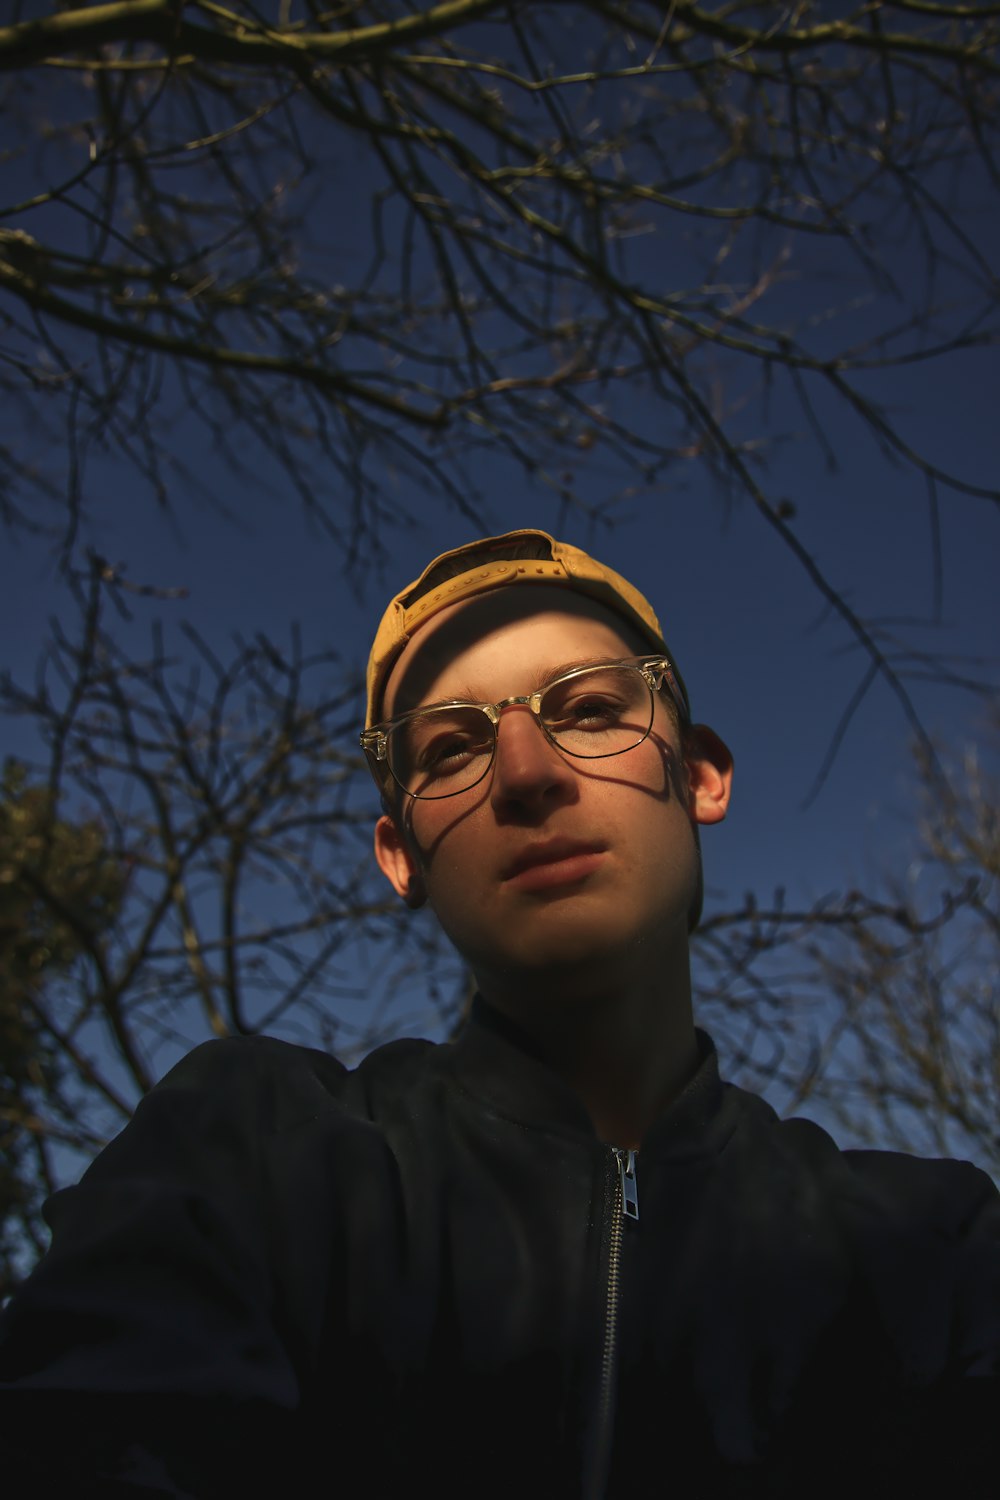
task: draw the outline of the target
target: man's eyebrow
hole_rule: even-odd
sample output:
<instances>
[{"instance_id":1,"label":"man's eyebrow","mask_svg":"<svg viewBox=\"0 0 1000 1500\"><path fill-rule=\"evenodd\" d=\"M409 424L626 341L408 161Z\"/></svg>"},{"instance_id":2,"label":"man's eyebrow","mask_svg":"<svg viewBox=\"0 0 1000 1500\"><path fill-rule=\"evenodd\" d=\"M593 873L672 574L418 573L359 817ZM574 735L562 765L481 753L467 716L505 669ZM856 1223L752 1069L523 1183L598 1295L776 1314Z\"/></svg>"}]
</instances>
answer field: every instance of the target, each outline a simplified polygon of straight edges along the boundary
<instances>
[{"instance_id":1,"label":"man's eyebrow","mask_svg":"<svg viewBox=\"0 0 1000 1500\"><path fill-rule=\"evenodd\" d=\"M565 662L558 666L535 672L533 691L537 691L548 684L569 673L583 668L617 663L628 658L610 654L596 656L592 655ZM455 701L469 702L478 704L489 700L484 699L470 687L466 686L450 700L436 700L440 702ZM435 704L427 704L420 707L433 707Z\"/></svg>"}]
</instances>

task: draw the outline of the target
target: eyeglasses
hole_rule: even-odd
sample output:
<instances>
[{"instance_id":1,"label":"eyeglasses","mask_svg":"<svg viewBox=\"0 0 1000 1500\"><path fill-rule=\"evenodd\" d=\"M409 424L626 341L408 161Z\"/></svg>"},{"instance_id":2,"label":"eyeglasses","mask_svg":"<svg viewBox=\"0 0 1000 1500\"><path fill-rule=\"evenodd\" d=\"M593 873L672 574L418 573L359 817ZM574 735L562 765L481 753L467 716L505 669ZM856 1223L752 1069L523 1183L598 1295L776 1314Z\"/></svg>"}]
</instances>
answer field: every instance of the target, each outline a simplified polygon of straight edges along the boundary
<instances>
[{"instance_id":1,"label":"eyeglasses","mask_svg":"<svg viewBox=\"0 0 1000 1500\"><path fill-rule=\"evenodd\" d=\"M440 799L466 792L485 778L494 761L501 711L510 706L526 706L549 741L564 755L587 760L614 757L640 745L648 736L652 725L656 693L666 686L684 723L689 717L686 701L668 658L659 656L587 665L562 674L531 695L511 697L493 704L450 700L417 709L363 731L360 741L376 779L384 786L388 773L406 794L417 799Z\"/></svg>"}]
</instances>

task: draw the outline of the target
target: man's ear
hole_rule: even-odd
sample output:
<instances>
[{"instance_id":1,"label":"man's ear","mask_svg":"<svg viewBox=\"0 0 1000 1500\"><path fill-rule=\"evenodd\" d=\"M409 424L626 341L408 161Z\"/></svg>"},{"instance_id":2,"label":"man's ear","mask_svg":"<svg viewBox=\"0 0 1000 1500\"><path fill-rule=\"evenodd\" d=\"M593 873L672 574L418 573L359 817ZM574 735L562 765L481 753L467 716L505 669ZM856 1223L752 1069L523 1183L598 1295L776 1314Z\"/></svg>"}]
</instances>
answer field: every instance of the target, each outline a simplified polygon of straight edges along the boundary
<instances>
[{"instance_id":1,"label":"man's ear","mask_svg":"<svg viewBox=\"0 0 1000 1500\"><path fill-rule=\"evenodd\" d=\"M683 756L688 779L690 813L695 822L701 824L713 824L723 820L728 807L733 777L733 758L729 749L717 734L706 725L696 724L686 728L683 743Z\"/></svg>"},{"instance_id":2,"label":"man's ear","mask_svg":"<svg viewBox=\"0 0 1000 1500\"><path fill-rule=\"evenodd\" d=\"M417 909L427 901L426 890L417 862L407 844L405 836L392 817L384 813L376 823L374 837L375 856L379 867L396 892L411 909Z\"/></svg>"}]
</instances>

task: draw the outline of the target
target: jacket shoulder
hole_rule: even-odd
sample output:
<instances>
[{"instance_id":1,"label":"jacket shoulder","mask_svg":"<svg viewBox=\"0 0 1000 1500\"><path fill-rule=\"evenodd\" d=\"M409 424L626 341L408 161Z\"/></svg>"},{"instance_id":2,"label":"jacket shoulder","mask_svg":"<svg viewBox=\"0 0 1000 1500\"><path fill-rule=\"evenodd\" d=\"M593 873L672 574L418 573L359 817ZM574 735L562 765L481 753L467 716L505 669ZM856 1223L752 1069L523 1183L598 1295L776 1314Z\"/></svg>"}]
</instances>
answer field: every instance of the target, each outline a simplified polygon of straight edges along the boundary
<instances>
[{"instance_id":1,"label":"jacket shoulder","mask_svg":"<svg viewBox=\"0 0 1000 1500\"><path fill-rule=\"evenodd\" d=\"M364 1113L360 1098L374 1087L401 1087L424 1071L429 1057L441 1050L430 1042L405 1040L387 1044L373 1051L351 1069L331 1053L265 1036L216 1039L200 1044L170 1069L139 1106L137 1113L148 1110L150 1102L185 1095L185 1106L210 1110L212 1114L252 1112L258 1130L281 1130L313 1118L331 1105L342 1105L352 1113Z\"/></svg>"},{"instance_id":2,"label":"jacket shoulder","mask_svg":"<svg viewBox=\"0 0 1000 1500\"><path fill-rule=\"evenodd\" d=\"M1000 1192L988 1173L966 1160L928 1157L882 1149L841 1148L827 1131L813 1121L798 1117L783 1118L763 1099L730 1084L726 1087L741 1130L759 1141L768 1136L772 1152L795 1159L803 1168L829 1180L831 1187L843 1194L915 1218L928 1216L941 1226L947 1225L960 1233L984 1214L988 1223L1000 1210Z\"/></svg>"},{"instance_id":3,"label":"jacket shoulder","mask_svg":"<svg viewBox=\"0 0 1000 1500\"><path fill-rule=\"evenodd\" d=\"M909 1219L927 1219L943 1231L959 1235L979 1227L993 1231L1000 1252L1000 1192L987 1173L967 1160L923 1158L903 1153L880 1150L848 1149L841 1153L845 1165L867 1194L886 1204L890 1204Z\"/></svg>"},{"instance_id":4,"label":"jacket shoulder","mask_svg":"<svg viewBox=\"0 0 1000 1500\"><path fill-rule=\"evenodd\" d=\"M902 1365L919 1384L947 1371L968 1375L1000 1375L1000 1194L988 1174L967 1161L923 1158L890 1150L840 1149L826 1131L806 1119L780 1119L767 1103L744 1093L738 1101L743 1140L742 1155L763 1191L773 1190L811 1222L829 1248L847 1257L857 1290L890 1337Z\"/></svg>"}]
</instances>

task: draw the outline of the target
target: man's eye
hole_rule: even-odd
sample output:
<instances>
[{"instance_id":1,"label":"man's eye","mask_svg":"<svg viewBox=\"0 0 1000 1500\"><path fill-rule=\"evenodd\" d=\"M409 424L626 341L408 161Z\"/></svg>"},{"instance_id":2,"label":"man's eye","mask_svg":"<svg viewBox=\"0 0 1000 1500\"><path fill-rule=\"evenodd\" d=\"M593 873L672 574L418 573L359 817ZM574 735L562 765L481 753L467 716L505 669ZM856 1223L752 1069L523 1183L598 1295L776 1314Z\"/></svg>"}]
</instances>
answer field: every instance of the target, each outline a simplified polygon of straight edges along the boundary
<instances>
[{"instance_id":1,"label":"man's eye","mask_svg":"<svg viewBox=\"0 0 1000 1500\"><path fill-rule=\"evenodd\" d=\"M606 700L592 697L572 705L573 712L578 719L601 718L606 718L614 716L617 706Z\"/></svg>"},{"instance_id":2,"label":"man's eye","mask_svg":"<svg viewBox=\"0 0 1000 1500\"><path fill-rule=\"evenodd\" d=\"M478 755L489 754L491 750L489 739L480 732L450 730L424 739L418 748L415 758L417 767L424 771L443 774L462 767Z\"/></svg>"},{"instance_id":3,"label":"man's eye","mask_svg":"<svg viewBox=\"0 0 1000 1500\"><path fill-rule=\"evenodd\" d=\"M564 729L574 728L589 729L600 729L615 723L621 718L622 706L619 701L604 696L588 695L569 702L562 706L554 727Z\"/></svg>"},{"instance_id":4,"label":"man's eye","mask_svg":"<svg viewBox=\"0 0 1000 1500\"><path fill-rule=\"evenodd\" d=\"M444 766L451 762L461 761L464 757L474 752L474 744L468 736L449 736L423 747L421 758L424 765L429 768Z\"/></svg>"}]
</instances>

